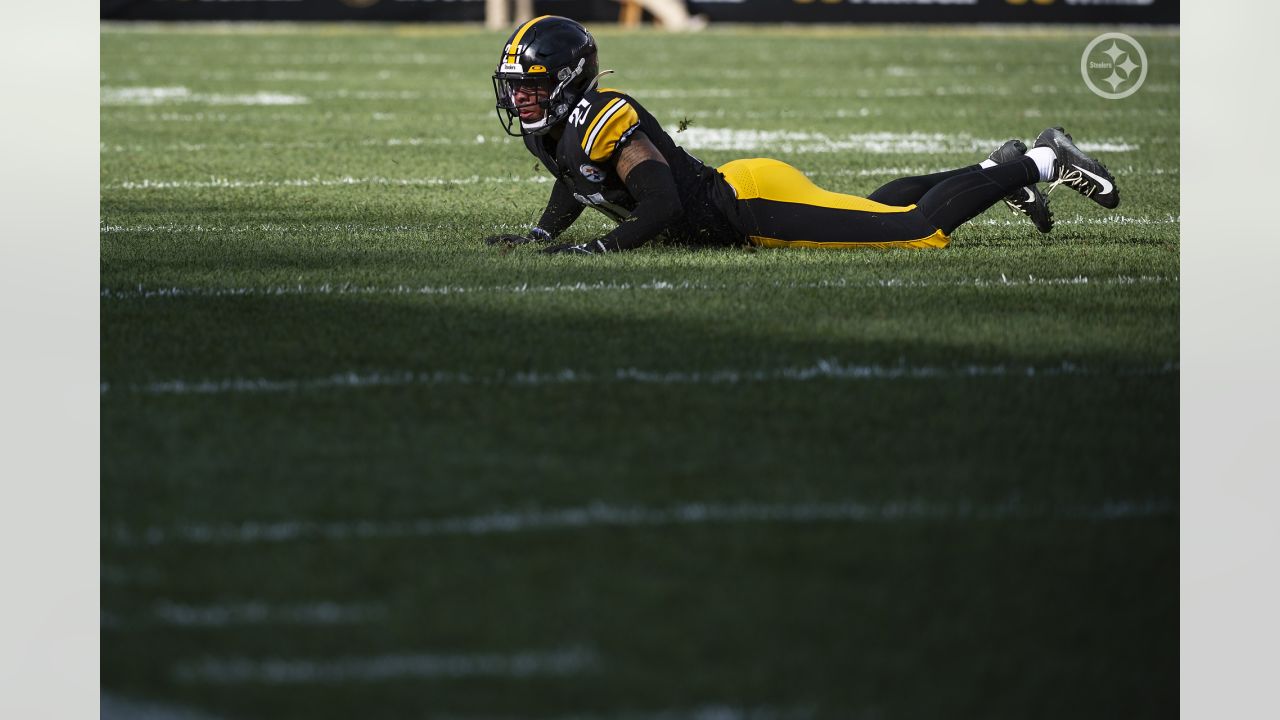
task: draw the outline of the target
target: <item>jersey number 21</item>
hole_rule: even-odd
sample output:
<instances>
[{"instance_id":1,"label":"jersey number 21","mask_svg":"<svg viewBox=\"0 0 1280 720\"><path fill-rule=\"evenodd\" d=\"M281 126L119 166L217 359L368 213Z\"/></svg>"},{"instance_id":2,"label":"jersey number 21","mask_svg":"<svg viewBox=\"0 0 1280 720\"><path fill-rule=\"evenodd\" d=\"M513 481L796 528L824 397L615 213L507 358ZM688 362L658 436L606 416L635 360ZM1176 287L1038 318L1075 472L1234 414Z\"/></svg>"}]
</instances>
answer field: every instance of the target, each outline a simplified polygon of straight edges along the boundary
<instances>
[{"instance_id":1,"label":"jersey number 21","mask_svg":"<svg viewBox=\"0 0 1280 720\"><path fill-rule=\"evenodd\" d=\"M575 127L579 127L586 123L591 108L591 104L589 100L583 98L578 104L571 114L569 120Z\"/></svg>"}]
</instances>

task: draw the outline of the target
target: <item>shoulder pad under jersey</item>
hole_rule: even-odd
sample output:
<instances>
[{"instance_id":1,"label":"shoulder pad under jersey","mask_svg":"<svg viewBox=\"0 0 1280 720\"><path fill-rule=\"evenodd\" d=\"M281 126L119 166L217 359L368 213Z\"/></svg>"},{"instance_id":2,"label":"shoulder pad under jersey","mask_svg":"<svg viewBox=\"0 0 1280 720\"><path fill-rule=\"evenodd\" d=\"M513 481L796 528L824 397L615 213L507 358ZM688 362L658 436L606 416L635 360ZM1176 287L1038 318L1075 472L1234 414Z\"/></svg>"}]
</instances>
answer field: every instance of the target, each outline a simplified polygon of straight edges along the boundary
<instances>
[{"instance_id":1,"label":"shoulder pad under jersey","mask_svg":"<svg viewBox=\"0 0 1280 720\"><path fill-rule=\"evenodd\" d=\"M583 100L590 100L590 109L579 118L579 142L583 152L591 162L604 162L611 158L618 147L640 127L639 116L630 98L615 90L602 89L588 93Z\"/></svg>"}]
</instances>

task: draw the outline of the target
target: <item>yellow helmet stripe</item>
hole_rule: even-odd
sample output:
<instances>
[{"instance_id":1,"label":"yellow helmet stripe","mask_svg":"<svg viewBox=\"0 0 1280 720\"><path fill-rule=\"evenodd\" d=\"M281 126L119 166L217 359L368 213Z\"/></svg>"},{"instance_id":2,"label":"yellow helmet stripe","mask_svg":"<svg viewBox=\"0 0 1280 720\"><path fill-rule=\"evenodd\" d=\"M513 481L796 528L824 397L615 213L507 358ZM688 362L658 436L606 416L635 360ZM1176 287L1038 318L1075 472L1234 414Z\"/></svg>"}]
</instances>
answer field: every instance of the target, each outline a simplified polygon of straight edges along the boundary
<instances>
[{"instance_id":1,"label":"yellow helmet stripe","mask_svg":"<svg viewBox=\"0 0 1280 720\"><path fill-rule=\"evenodd\" d=\"M514 63L517 59L519 45L524 35L533 25L542 20L552 16L548 15L544 15L535 18L529 21L519 28L513 37L507 49L507 58L506 62Z\"/></svg>"}]
</instances>

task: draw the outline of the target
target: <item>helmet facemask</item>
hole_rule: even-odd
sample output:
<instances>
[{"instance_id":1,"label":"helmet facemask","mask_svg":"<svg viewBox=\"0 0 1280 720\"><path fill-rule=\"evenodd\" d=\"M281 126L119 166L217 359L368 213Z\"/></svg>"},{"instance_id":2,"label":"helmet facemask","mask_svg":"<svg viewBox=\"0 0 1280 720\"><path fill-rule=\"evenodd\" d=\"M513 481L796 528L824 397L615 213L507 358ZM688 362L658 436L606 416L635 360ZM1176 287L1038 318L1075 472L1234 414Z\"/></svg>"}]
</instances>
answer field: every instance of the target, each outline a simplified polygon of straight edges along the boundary
<instances>
[{"instance_id":1,"label":"helmet facemask","mask_svg":"<svg viewBox=\"0 0 1280 720\"><path fill-rule=\"evenodd\" d=\"M523 131L538 135L538 131L549 127L550 110L552 106L551 95L553 88L549 78L535 79L509 78L495 75L493 79L499 114L509 134L518 135L522 133L511 131L518 120ZM543 110L542 118L529 124L522 120L520 110L535 106ZM518 99L517 95L524 96Z\"/></svg>"},{"instance_id":2,"label":"helmet facemask","mask_svg":"<svg viewBox=\"0 0 1280 720\"><path fill-rule=\"evenodd\" d=\"M581 78L586 64L585 59L579 59L575 68L560 68L556 81L544 74L532 75L524 73L519 65L501 68L493 77L498 114L508 134L515 136L544 134L565 119L586 89ZM534 105L543 108L543 116L535 121L527 122L522 119L519 110ZM524 95L536 97L534 102L517 103L517 88L525 89ZM518 120L520 124L520 132L512 131Z\"/></svg>"}]
</instances>

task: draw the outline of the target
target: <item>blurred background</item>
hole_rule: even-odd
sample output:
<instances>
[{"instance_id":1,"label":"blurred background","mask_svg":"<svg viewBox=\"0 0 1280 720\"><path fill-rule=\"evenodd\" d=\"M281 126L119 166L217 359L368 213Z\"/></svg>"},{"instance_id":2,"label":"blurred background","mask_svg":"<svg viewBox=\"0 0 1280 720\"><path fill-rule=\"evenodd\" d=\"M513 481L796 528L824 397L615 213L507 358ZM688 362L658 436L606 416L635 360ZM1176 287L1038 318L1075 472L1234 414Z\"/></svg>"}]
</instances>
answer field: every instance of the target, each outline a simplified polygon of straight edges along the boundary
<instances>
[{"instance_id":1,"label":"blurred background","mask_svg":"<svg viewBox=\"0 0 1280 720\"><path fill-rule=\"evenodd\" d=\"M101 18L125 20L261 20L324 21L365 20L376 21L479 22L487 19L492 27L502 26L536 14L559 14L587 22L615 20L627 25L651 22L675 30L696 29L708 22L753 23L886 23L1050 23L1175 24L1179 22L1179 0L896 0L629 0L238 0L234 2L200 2L184 0L101 0Z\"/></svg>"}]
</instances>

